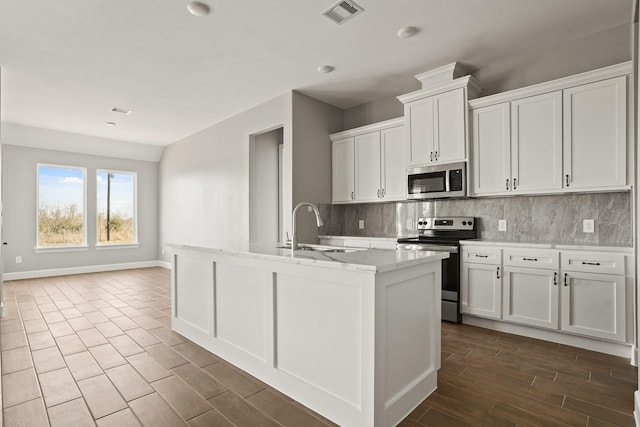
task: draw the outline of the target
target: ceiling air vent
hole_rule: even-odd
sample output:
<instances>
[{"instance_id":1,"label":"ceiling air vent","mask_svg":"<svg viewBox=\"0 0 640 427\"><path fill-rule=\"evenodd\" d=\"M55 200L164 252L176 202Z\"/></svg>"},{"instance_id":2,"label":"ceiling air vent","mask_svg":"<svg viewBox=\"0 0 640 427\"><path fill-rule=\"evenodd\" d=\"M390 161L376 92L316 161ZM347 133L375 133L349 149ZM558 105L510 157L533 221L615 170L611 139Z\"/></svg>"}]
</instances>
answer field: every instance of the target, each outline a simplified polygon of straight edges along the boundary
<instances>
[{"instance_id":1,"label":"ceiling air vent","mask_svg":"<svg viewBox=\"0 0 640 427\"><path fill-rule=\"evenodd\" d=\"M342 1L328 8L323 14L325 16L333 22L337 24L341 24L347 20L351 18L364 10L359 6L351 1Z\"/></svg>"}]
</instances>

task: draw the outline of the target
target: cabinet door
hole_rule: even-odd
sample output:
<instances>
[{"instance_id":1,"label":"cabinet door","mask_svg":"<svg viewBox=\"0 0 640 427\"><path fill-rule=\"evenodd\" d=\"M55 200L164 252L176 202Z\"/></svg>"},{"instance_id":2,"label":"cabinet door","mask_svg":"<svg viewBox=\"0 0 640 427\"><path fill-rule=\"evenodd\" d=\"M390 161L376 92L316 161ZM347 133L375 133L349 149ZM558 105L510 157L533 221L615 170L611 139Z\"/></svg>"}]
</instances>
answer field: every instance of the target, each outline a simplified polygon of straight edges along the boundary
<instances>
[{"instance_id":1,"label":"cabinet door","mask_svg":"<svg viewBox=\"0 0 640 427\"><path fill-rule=\"evenodd\" d=\"M404 126L398 126L393 128L387 129L381 131L381 142L383 163L382 178L382 197L386 200L406 200L407 192L407 170L405 128Z\"/></svg>"},{"instance_id":2,"label":"cabinet door","mask_svg":"<svg viewBox=\"0 0 640 427\"><path fill-rule=\"evenodd\" d=\"M558 190L562 188L562 93L559 91L521 99L511 102L511 155L512 189L517 192L524 192L542 190Z\"/></svg>"},{"instance_id":3,"label":"cabinet door","mask_svg":"<svg viewBox=\"0 0 640 427\"><path fill-rule=\"evenodd\" d=\"M570 188L591 188L626 185L627 118L626 103L626 76L615 78L568 89L563 91L564 103L564 186Z\"/></svg>"},{"instance_id":4,"label":"cabinet door","mask_svg":"<svg viewBox=\"0 0 640 427\"><path fill-rule=\"evenodd\" d=\"M433 99L434 121L434 153L433 157L435 162L442 162L461 161L466 159L466 139L465 116L467 112L464 96L464 89L460 88L455 90L434 96Z\"/></svg>"},{"instance_id":5,"label":"cabinet door","mask_svg":"<svg viewBox=\"0 0 640 427\"><path fill-rule=\"evenodd\" d=\"M511 162L510 147L510 116L509 103L495 105L476 109L472 111L473 131L472 150L473 172L473 190L475 195L507 193L511 190L511 173L510 166Z\"/></svg>"},{"instance_id":6,"label":"cabinet door","mask_svg":"<svg viewBox=\"0 0 640 427\"><path fill-rule=\"evenodd\" d=\"M518 323L552 329L558 329L558 314L559 308L558 304L559 288L558 284L559 280L557 270L513 267L504 267L503 290L503 319Z\"/></svg>"},{"instance_id":7,"label":"cabinet door","mask_svg":"<svg viewBox=\"0 0 640 427\"><path fill-rule=\"evenodd\" d=\"M407 129L406 136L408 140L408 161L410 165L423 165L432 161L434 153L434 126L433 97L429 97L405 104L405 117Z\"/></svg>"},{"instance_id":8,"label":"cabinet door","mask_svg":"<svg viewBox=\"0 0 640 427\"><path fill-rule=\"evenodd\" d=\"M355 197L354 188L355 179L354 158L354 138L352 137L332 142L332 198L334 203L349 202L353 201Z\"/></svg>"},{"instance_id":9,"label":"cabinet door","mask_svg":"<svg viewBox=\"0 0 640 427\"><path fill-rule=\"evenodd\" d=\"M355 199L358 201L374 201L379 200L381 189L381 157L380 134L379 130L366 134L355 136Z\"/></svg>"},{"instance_id":10,"label":"cabinet door","mask_svg":"<svg viewBox=\"0 0 640 427\"><path fill-rule=\"evenodd\" d=\"M598 338L621 342L626 342L625 295L625 276L614 275L571 272L563 272L561 296L561 330Z\"/></svg>"},{"instance_id":11,"label":"cabinet door","mask_svg":"<svg viewBox=\"0 0 640 427\"><path fill-rule=\"evenodd\" d=\"M495 265L462 263L462 270L461 293L461 312L489 318L500 319L502 315L501 311L502 306L501 271L500 266Z\"/></svg>"}]
</instances>

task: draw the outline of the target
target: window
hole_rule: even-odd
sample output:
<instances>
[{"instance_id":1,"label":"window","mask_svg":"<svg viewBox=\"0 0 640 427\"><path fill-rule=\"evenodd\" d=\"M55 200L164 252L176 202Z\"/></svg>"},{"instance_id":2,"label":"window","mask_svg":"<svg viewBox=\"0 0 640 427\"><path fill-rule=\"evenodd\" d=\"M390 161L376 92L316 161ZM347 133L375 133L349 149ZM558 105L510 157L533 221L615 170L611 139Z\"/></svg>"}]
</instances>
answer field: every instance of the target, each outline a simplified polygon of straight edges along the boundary
<instances>
[{"instance_id":1,"label":"window","mask_svg":"<svg viewBox=\"0 0 640 427\"><path fill-rule=\"evenodd\" d=\"M74 167L37 164L38 192L38 229L37 244L38 248L81 246L86 246L86 236L85 181L86 169Z\"/></svg>"},{"instance_id":2,"label":"window","mask_svg":"<svg viewBox=\"0 0 640 427\"><path fill-rule=\"evenodd\" d=\"M136 210L136 173L126 172L97 170L97 244L124 244L137 243Z\"/></svg>"}]
</instances>

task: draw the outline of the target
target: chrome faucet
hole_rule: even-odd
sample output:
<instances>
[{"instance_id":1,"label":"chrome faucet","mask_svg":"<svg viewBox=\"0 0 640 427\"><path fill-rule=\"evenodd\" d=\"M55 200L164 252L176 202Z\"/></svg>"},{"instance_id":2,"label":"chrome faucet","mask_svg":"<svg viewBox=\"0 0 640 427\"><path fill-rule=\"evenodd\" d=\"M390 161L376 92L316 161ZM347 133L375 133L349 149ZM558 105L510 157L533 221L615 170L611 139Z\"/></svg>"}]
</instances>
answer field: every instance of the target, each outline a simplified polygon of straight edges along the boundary
<instances>
[{"instance_id":1,"label":"chrome faucet","mask_svg":"<svg viewBox=\"0 0 640 427\"><path fill-rule=\"evenodd\" d=\"M293 208L292 219L292 238L291 245L292 251L298 250L298 240L296 228L296 214L299 208L303 206L307 206L311 208L314 212L316 217L317 226L321 227L323 224L318 208L314 204L307 202L301 202Z\"/></svg>"}]
</instances>

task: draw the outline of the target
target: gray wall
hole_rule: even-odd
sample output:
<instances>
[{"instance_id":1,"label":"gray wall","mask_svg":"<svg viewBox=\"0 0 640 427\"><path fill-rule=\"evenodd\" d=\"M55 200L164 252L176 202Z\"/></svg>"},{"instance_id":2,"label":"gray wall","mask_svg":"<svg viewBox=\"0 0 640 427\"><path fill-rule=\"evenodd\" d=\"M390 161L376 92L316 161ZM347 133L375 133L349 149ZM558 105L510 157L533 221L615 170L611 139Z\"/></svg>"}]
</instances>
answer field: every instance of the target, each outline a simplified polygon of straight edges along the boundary
<instances>
[{"instance_id":1,"label":"gray wall","mask_svg":"<svg viewBox=\"0 0 640 427\"><path fill-rule=\"evenodd\" d=\"M321 205L321 211L325 225L320 232L325 235L392 237L416 235L415 219L420 216L469 216L478 218L479 237L487 240L524 243L547 243L581 245L633 246L633 230L631 196L630 192L615 193L604 193L469 199L344 205ZM595 233L582 233L582 219L595 219ZM497 228L499 219L507 219L507 232L500 232ZM358 222L362 218L365 222L365 229L358 229Z\"/></svg>"},{"instance_id":2,"label":"gray wall","mask_svg":"<svg viewBox=\"0 0 640 427\"><path fill-rule=\"evenodd\" d=\"M2 147L3 201L4 206L3 219L3 240L9 244L4 247L5 273L113 264L158 260L158 164L154 162L124 159L16 146L3 143ZM88 250L75 252L35 253L37 231L36 226L37 204L36 196L37 182L36 163L45 163L83 167L87 167L87 236ZM138 230L139 248L96 250L96 228L95 224L96 210L96 169L108 169L137 172L138 188L137 194ZM16 256L22 256L23 262L19 264L14 263Z\"/></svg>"},{"instance_id":3,"label":"gray wall","mask_svg":"<svg viewBox=\"0 0 640 427\"><path fill-rule=\"evenodd\" d=\"M463 63L469 72L481 82L484 88L480 96L485 96L515 89L627 61L631 60L631 25L624 25L543 50L521 52L495 62L489 67L475 69L472 63ZM345 130L404 115L403 106L394 95L353 107L345 110ZM421 89L420 83L411 76L406 77L413 80L414 90Z\"/></svg>"}]
</instances>

